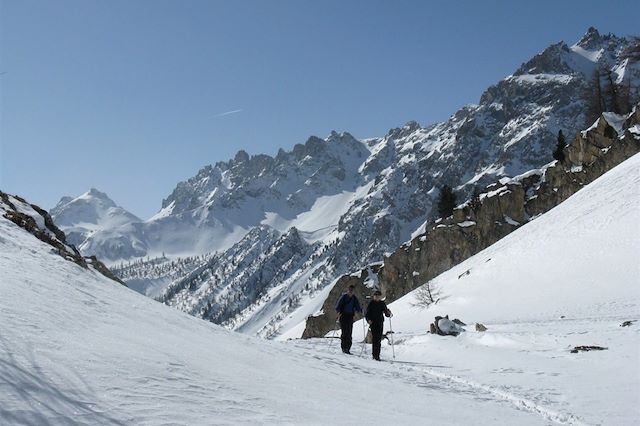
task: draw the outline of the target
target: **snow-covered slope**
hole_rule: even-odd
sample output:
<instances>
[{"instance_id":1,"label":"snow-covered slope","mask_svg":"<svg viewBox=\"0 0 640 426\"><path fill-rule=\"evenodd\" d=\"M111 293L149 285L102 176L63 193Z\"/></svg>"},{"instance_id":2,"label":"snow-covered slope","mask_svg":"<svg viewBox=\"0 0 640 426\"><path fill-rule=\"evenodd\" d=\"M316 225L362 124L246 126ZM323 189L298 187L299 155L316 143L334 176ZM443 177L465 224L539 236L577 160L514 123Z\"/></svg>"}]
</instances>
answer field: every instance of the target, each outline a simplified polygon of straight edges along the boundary
<instances>
[{"instance_id":1,"label":"snow-covered slope","mask_svg":"<svg viewBox=\"0 0 640 426\"><path fill-rule=\"evenodd\" d=\"M9 425L149 425L182 424L196 425L239 424L356 424L376 422L387 424L424 424L427 420L436 424L478 424L478 413L482 413L487 423L534 425L547 424L545 418L494 397L488 392L469 392L468 388L431 376L417 376L403 369L282 343L264 341L231 332L155 302L104 277L52 253L49 246L4 217L0 217L0 369L0 423Z\"/></svg>"},{"instance_id":2,"label":"snow-covered slope","mask_svg":"<svg viewBox=\"0 0 640 426\"><path fill-rule=\"evenodd\" d=\"M57 226L65 232L68 242L75 245L84 253L90 255L108 255L108 259L116 255L121 256L142 256L145 252L145 248L138 238L134 240L130 250L122 245L123 240L127 243L132 239L131 232L126 232L127 238L120 238L121 245L120 248L114 240L109 246L109 250L102 249L94 250L91 236L100 231L110 231L120 228L121 232L131 230L131 224L142 221L139 218L119 206L104 193L92 187L90 190L76 198L66 196L61 198L57 205L51 209L50 213Z\"/></svg>"},{"instance_id":3,"label":"snow-covered slope","mask_svg":"<svg viewBox=\"0 0 640 426\"><path fill-rule=\"evenodd\" d=\"M80 267L95 271L120 284L125 284L118 278L100 261L95 256L84 257L75 246L68 243L67 238L63 231L56 226L48 212L36 205L29 203L19 196L7 194L0 190L0 216L4 220L14 224L33 237L47 245L49 250L67 261L73 262Z\"/></svg>"},{"instance_id":4,"label":"snow-covered slope","mask_svg":"<svg viewBox=\"0 0 640 426\"><path fill-rule=\"evenodd\" d=\"M454 380L480 390L489 390L497 396L516 402L569 424L595 424L630 425L640 422L640 362L640 262L640 154L636 154L586 187L552 210L515 231L492 246L432 280L429 284L441 292L441 301L427 309L415 307L416 290L391 304L396 357L402 361L451 366L449 370L415 366L415 374L432 374L439 377L453 373ZM467 332L457 337L443 337L427 333L435 315L448 315L468 323ZM572 354L569 349L579 345L596 345L609 348L603 351ZM361 321L353 326L357 340L362 337L362 325ZM484 324L488 329L485 333L475 331L475 322ZM385 346L383 356L391 359L391 347ZM637 321L628 327L620 327L627 320Z\"/></svg>"},{"instance_id":5,"label":"snow-covered slope","mask_svg":"<svg viewBox=\"0 0 640 426\"><path fill-rule=\"evenodd\" d=\"M638 59L625 53L637 42L612 35L603 35L591 28L579 42L570 47L562 41L544 50L483 94L478 105L467 105L442 123L424 127L413 121L378 138L358 140L348 133L333 133L324 139L313 137L289 151L282 150L274 157L240 152L231 160L204 167L193 177L179 184L163 202L161 211L147 221L94 232L82 249L113 263L132 256L193 256L216 250L219 254L202 273L179 277L156 277L136 287L146 294L158 295L163 285L172 286L161 299L184 310L261 336L270 336L290 327L282 321L311 314L325 288L339 276L378 260L408 239L431 214L440 187L445 183L456 188L460 199L502 176L514 176L549 163L559 129L570 138L585 126L587 102L584 96L596 66L614 70L618 80L638 84L633 71ZM234 254L246 247L268 246L258 238L261 233L270 235L269 244L287 246L293 236L300 239L298 257L279 274L270 272L274 262L254 248L240 265ZM249 287L251 298L236 301L228 297ZM234 289L221 290L220 279L233 283ZM146 265L141 263L136 275L144 277ZM241 265L251 265L246 273ZM285 251L275 250L281 257Z\"/></svg>"}]
</instances>

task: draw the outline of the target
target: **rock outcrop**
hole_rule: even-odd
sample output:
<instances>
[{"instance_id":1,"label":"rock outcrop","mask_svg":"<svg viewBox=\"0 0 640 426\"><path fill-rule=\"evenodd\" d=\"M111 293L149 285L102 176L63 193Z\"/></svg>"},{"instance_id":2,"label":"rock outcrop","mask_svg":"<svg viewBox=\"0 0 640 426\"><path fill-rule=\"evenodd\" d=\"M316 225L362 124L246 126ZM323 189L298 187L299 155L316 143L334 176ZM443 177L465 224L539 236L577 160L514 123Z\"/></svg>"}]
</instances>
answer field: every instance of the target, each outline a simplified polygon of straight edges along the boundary
<instances>
[{"instance_id":1,"label":"rock outcrop","mask_svg":"<svg viewBox=\"0 0 640 426\"><path fill-rule=\"evenodd\" d=\"M40 240L52 246L56 253L65 259L73 262L86 269L93 269L107 277L121 284L127 286L118 278L101 262L95 256L83 257L74 245L67 244L66 234L56 226L48 212L36 205L29 203L22 198L14 195L10 195L0 191L0 213L6 218L18 226L22 228Z\"/></svg>"},{"instance_id":2,"label":"rock outcrop","mask_svg":"<svg viewBox=\"0 0 640 426\"><path fill-rule=\"evenodd\" d=\"M369 275L370 267L359 272L339 278L322 306L322 314L308 317L303 338L323 336L330 330L335 319L334 303L347 286L353 284L362 295L370 291L365 282L376 281L379 289L385 294L387 302L393 301L496 242L522 225L554 207L609 170L640 151L640 104L630 114L623 116L605 112L589 129L578 133L573 141L565 150L565 163L555 162L510 179L506 178L488 186L480 196L480 202L473 206L469 201L455 209L453 215L443 220L438 220L425 226L425 231L400 247L383 261L374 279Z\"/></svg>"}]
</instances>

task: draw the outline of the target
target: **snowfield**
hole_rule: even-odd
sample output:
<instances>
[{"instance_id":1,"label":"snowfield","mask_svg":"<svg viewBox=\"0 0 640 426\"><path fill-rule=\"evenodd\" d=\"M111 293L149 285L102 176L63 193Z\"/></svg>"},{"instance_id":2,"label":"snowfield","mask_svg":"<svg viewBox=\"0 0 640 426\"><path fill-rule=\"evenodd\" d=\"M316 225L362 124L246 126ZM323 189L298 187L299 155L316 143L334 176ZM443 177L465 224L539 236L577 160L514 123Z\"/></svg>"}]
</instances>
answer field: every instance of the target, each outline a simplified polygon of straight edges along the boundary
<instances>
[{"instance_id":1,"label":"snowfield","mask_svg":"<svg viewBox=\"0 0 640 426\"><path fill-rule=\"evenodd\" d=\"M622 321L640 319L640 268L636 259L640 250L640 155L636 155L589 185L556 208L432 281L445 298L427 310L413 307L414 292L392 304L396 360L389 345L383 345L382 357L390 362L379 363L368 359L369 346L360 358L361 344L354 343L354 356L341 355L334 339L295 340L287 342L266 341L231 332L160 304L51 253L51 248L4 218L0 218L0 423L32 425L305 424L394 424L479 425L488 424L523 425L569 424L574 425L631 425L640 422L640 322L621 328ZM459 337L441 337L425 333L429 324L437 314L449 314L471 324ZM570 354L575 345L601 345L608 350ZM473 332L473 322L482 322L489 328L485 333ZM356 341L362 337L362 322L354 325Z\"/></svg>"},{"instance_id":2,"label":"snowfield","mask_svg":"<svg viewBox=\"0 0 640 426\"><path fill-rule=\"evenodd\" d=\"M332 353L325 340L322 350L286 343L267 341L234 333L153 301L98 274L81 268L52 252L51 247L4 218L0 217L0 395L0 425L165 425L260 424L359 424L376 420L386 424L423 424L427 419L437 424L472 424L481 412L488 422L505 421L511 424L545 424L541 418L481 392L432 376L415 374L401 367Z\"/></svg>"},{"instance_id":3,"label":"snowfield","mask_svg":"<svg viewBox=\"0 0 640 426\"><path fill-rule=\"evenodd\" d=\"M390 305L396 343L396 360L450 366L445 370L407 363L414 372L447 379L491 394L558 423L625 425L640 424L640 266L640 154L637 154L580 191L559 206L515 231L492 246L432 280L430 285L441 291L442 300L426 309L416 307L416 291L410 293ZM431 335L427 332L436 315L448 315L468 323L467 332L457 337ZM608 348L602 351L570 353L570 349L582 345L595 345ZM361 322L354 325L354 339L361 339L363 332ZM476 321L489 329L485 332L475 332ZM391 348L383 346L383 357L392 358ZM621 327L622 322L638 321L627 327Z\"/></svg>"}]
</instances>

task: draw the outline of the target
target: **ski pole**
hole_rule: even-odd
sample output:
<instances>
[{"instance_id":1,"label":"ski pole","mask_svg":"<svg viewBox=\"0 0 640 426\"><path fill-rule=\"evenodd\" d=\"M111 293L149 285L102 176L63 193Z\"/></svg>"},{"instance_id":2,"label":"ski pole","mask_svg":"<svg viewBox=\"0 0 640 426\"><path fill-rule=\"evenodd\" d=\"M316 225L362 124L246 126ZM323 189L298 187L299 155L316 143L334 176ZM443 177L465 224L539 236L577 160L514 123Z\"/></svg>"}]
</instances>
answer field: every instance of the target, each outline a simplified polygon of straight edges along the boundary
<instances>
[{"instance_id":1,"label":"ski pole","mask_svg":"<svg viewBox=\"0 0 640 426\"><path fill-rule=\"evenodd\" d=\"M366 343L366 338L367 334L365 328L365 320L363 317L362 321L363 335L363 339L361 349L359 356L362 356Z\"/></svg>"},{"instance_id":2,"label":"ski pole","mask_svg":"<svg viewBox=\"0 0 640 426\"><path fill-rule=\"evenodd\" d=\"M332 342L335 338L337 332L338 320L336 320L336 321L332 335L329 342L329 347L331 347L332 343Z\"/></svg>"},{"instance_id":3,"label":"ski pole","mask_svg":"<svg viewBox=\"0 0 640 426\"><path fill-rule=\"evenodd\" d=\"M366 344L366 338L368 335L371 329L370 326L366 328L365 335L363 339L363 342L360 354L359 356L361 357L364 351ZM364 322L363 324L363 329L364 327Z\"/></svg>"},{"instance_id":4,"label":"ski pole","mask_svg":"<svg viewBox=\"0 0 640 426\"><path fill-rule=\"evenodd\" d=\"M393 357L394 360L395 358L394 339L394 333L392 328L391 317L389 317L389 325L391 336L391 342Z\"/></svg>"}]
</instances>

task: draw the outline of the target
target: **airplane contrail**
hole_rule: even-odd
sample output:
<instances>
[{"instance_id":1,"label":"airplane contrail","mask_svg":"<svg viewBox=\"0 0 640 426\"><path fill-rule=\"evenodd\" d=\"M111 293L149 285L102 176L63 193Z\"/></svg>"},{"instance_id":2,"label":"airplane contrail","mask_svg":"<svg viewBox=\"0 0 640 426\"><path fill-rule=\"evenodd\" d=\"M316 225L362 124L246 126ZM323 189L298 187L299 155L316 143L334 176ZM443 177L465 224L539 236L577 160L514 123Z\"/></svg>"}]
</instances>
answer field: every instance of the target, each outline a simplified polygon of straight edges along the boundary
<instances>
[{"instance_id":1,"label":"airplane contrail","mask_svg":"<svg viewBox=\"0 0 640 426\"><path fill-rule=\"evenodd\" d=\"M214 116L215 117L221 117L229 115L238 113L244 111L241 109L235 109L237 110L233 110L221 113Z\"/></svg>"}]
</instances>

